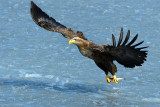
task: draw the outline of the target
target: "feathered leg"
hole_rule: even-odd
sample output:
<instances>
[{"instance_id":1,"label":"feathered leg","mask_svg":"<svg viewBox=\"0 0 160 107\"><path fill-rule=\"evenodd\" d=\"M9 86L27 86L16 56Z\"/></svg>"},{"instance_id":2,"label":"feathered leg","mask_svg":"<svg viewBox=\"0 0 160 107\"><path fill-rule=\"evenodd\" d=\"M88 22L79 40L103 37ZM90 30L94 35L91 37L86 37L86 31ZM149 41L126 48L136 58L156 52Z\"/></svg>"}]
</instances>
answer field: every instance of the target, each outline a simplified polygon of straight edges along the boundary
<instances>
[{"instance_id":1,"label":"feathered leg","mask_svg":"<svg viewBox=\"0 0 160 107\"><path fill-rule=\"evenodd\" d=\"M117 85L118 81L118 80L115 74L117 72L117 68L115 64L112 62L110 64L109 70L110 72L113 76L114 77L109 79L112 79L112 82L115 82Z\"/></svg>"},{"instance_id":2,"label":"feathered leg","mask_svg":"<svg viewBox=\"0 0 160 107\"><path fill-rule=\"evenodd\" d=\"M100 68L105 72L106 76L107 83L110 83L111 81L111 79L114 79L110 76L108 76L108 71L109 71L107 67L106 68L106 64L100 63L95 61L96 65ZM107 65L108 65L108 64L107 63Z\"/></svg>"}]
</instances>

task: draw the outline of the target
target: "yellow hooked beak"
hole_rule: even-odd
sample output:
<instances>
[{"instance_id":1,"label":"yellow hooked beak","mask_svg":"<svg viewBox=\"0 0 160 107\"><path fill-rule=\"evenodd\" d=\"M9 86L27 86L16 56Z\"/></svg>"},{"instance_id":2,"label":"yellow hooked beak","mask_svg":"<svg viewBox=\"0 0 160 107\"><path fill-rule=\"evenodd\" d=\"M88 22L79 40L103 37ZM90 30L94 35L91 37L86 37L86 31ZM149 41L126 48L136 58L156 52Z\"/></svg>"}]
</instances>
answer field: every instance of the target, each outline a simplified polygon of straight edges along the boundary
<instances>
[{"instance_id":1,"label":"yellow hooked beak","mask_svg":"<svg viewBox=\"0 0 160 107\"><path fill-rule=\"evenodd\" d=\"M75 40L71 39L70 41L69 39L69 44L71 44L75 43Z\"/></svg>"}]
</instances>

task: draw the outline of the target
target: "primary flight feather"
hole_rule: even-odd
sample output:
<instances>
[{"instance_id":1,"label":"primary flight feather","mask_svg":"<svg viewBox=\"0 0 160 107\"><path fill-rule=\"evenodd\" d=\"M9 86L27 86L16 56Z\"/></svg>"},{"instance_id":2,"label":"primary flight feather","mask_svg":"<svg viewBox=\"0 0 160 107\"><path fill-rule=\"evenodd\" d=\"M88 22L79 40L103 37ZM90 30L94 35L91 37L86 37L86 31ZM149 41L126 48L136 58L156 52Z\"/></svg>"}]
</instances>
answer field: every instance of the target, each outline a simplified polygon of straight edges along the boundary
<instances>
[{"instance_id":1,"label":"primary flight feather","mask_svg":"<svg viewBox=\"0 0 160 107\"><path fill-rule=\"evenodd\" d=\"M110 83L112 78L112 82L118 83L118 79L116 77L115 73L117 72L117 68L115 64L112 62L115 60L126 67L132 68L136 66L141 66L146 60L147 55L147 51L141 49L147 48L148 47L143 47L137 48L137 46L141 45L144 41L141 42L134 45L132 45L136 40L138 36L138 34L127 44L128 41L130 37L130 31L129 29L125 38L124 42L122 42L123 38L123 28L121 28L121 30L119 40L117 46L116 43L115 36L112 34L113 45L103 44L105 45L99 45L92 42L88 40L87 39L82 32L78 31L76 33L70 28L68 28L65 26L56 21L54 18L50 17L44 12L32 1L31 2L31 14L32 18L36 24L45 29L51 31L60 33L66 38L70 39L69 42L69 44L76 44L79 50L82 55L91 59L96 63L96 65L104 71L106 75L107 82ZM113 76L113 78L109 76L108 75L109 71Z\"/></svg>"}]
</instances>

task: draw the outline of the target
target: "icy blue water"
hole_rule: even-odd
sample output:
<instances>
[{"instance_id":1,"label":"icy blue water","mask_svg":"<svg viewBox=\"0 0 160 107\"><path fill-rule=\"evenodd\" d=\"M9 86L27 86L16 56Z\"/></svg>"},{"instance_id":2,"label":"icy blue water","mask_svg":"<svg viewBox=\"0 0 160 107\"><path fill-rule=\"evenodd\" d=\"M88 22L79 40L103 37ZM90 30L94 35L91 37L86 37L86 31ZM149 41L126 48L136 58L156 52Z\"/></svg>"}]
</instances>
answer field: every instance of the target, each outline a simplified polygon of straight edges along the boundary
<instances>
[{"instance_id":1,"label":"icy blue water","mask_svg":"<svg viewBox=\"0 0 160 107\"><path fill-rule=\"evenodd\" d=\"M160 0L132 0L128 1L124 0L67 0L35 0L35 3L50 15L65 25L75 30L83 31L87 38L98 44L104 44L108 43L111 44L111 35L112 33L116 35L116 39L118 39L120 28L123 27L125 34L129 28L130 29L132 38L136 33L140 34L137 42L144 40L145 42L142 46L150 46L148 49L149 52L147 60L142 67L137 67L133 69L125 68L117 63L118 70L117 77L126 78L117 84L112 83L107 85L104 72L97 67L92 60L84 57L80 54L76 46L72 45L68 45L68 39L63 38L60 34L47 31L37 26L32 20L30 14L30 0L0 0L0 24L1 22L0 31L0 107L33 107L51 106L60 107L64 106L69 107L86 106L90 107L97 106L105 106L112 107L116 106L147 107L156 107L160 106L160 44Z\"/></svg>"}]
</instances>

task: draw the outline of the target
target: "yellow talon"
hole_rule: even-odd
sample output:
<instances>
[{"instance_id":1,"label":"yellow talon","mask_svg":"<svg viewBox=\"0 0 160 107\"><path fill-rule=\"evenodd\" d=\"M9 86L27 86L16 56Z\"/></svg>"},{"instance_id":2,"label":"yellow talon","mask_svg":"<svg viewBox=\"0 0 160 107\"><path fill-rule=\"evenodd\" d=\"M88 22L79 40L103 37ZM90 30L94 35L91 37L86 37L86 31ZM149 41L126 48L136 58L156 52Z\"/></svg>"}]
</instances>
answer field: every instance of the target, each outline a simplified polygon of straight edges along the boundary
<instances>
[{"instance_id":1,"label":"yellow talon","mask_svg":"<svg viewBox=\"0 0 160 107\"><path fill-rule=\"evenodd\" d=\"M115 82L117 85L118 81L118 78L117 80L116 75L114 75L113 78L112 82Z\"/></svg>"},{"instance_id":2,"label":"yellow talon","mask_svg":"<svg viewBox=\"0 0 160 107\"><path fill-rule=\"evenodd\" d=\"M107 83L110 83L112 81L109 79L113 77L107 75L106 80L107 78Z\"/></svg>"}]
</instances>

